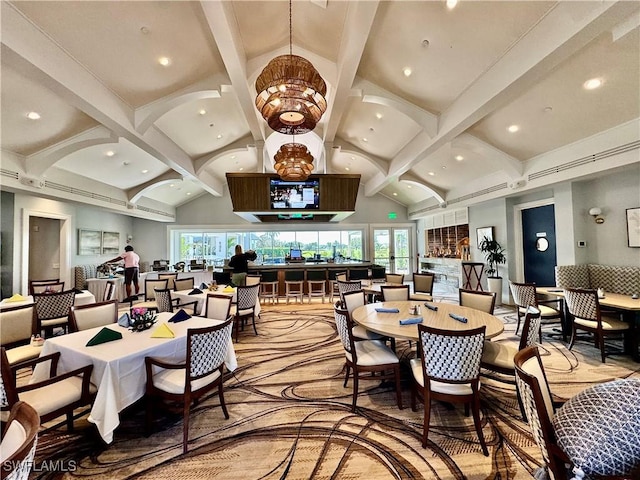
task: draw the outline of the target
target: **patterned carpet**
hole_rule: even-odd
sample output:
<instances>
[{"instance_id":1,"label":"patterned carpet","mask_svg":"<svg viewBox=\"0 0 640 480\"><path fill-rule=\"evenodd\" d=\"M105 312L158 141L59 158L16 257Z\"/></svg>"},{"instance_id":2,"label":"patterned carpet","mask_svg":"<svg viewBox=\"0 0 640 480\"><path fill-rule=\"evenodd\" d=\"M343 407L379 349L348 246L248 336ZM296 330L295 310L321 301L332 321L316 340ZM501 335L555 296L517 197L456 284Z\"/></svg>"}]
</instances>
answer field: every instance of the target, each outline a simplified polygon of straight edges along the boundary
<instances>
[{"instance_id":1,"label":"patterned carpet","mask_svg":"<svg viewBox=\"0 0 640 480\"><path fill-rule=\"evenodd\" d=\"M152 436L144 437L144 413L139 405L124 413L112 445L103 445L92 425L81 418L71 434L62 425L40 435L33 478L147 478L156 480L224 478L228 480L287 479L528 479L540 464L540 454L520 416L513 385L487 380L482 387L483 430L491 455L484 458L471 419L464 416L463 408L434 403L428 449L421 448L422 406L415 412L410 411L409 372L404 371L403 400L405 408L401 411L396 408L393 387L373 381L361 383L357 415L350 412L352 384L343 389L344 354L337 338L330 304L317 303L301 306L263 307L257 338L251 329L243 331L235 347L240 367L225 381L225 397L231 419L225 420L215 395L207 398L193 410L188 454L182 455L182 418L165 416ZM640 365L623 356L613 356L603 365L592 343L581 342L570 353L556 337L544 336L544 361L554 394L568 398L593 383L640 375ZM507 324L500 341L518 342L514 334L515 316L509 308L498 307L497 313ZM405 360L415 354L407 342L398 342L397 351Z\"/></svg>"}]
</instances>

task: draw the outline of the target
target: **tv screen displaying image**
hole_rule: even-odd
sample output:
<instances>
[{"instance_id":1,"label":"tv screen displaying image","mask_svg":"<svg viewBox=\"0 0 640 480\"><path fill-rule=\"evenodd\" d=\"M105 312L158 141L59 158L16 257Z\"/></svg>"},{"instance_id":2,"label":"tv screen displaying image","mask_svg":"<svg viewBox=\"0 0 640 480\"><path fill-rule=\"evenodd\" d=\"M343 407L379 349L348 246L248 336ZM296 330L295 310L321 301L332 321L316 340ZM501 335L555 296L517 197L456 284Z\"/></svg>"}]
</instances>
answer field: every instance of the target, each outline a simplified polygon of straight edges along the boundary
<instances>
[{"instance_id":1,"label":"tv screen displaying image","mask_svg":"<svg viewBox=\"0 0 640 480\"><path fill-rule=\"evenodd\" d=\"M270 179L270 200L272 209L319 209L319 179L313 179L302 181L286 181L279 179Z\"/></svg>"}]
</instances>

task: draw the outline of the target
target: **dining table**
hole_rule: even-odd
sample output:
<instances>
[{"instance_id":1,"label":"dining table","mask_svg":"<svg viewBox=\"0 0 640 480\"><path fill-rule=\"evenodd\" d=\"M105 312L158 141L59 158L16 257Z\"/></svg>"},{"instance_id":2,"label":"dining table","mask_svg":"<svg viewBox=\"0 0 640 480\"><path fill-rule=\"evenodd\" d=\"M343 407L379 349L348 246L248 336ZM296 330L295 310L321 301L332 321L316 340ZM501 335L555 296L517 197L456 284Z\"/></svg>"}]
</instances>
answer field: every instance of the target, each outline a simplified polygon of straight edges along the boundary
<instances>
[{"instance_id":1,"label":"dining table","mask_svg":"<svg viewBox=\"0 0 640 480\"><path fill-rule=\"evenodd\" d=\"M204 315L204 307L207 296L208 293L230 296L232 297L232 302L234 305L237 301L237 290L235 287L231 287L227 285L218 285L216 289L212 290L204 289L206 290L195 289L201 292L194 292L194 289L180 290L171 292L171 296L180 300L180 303L187 303L197 301L197 312L202 315ZM261 311L260 303L257 299L255 309L255 314L259 315Z\"/></svg>"},{"instance_id":2,"label":"dining table","mask_svg":"<svg viewBox=\"0 0 640 480\"><path fill-rule=\"evenodd\" d=\"M591 386L572 397L558 409L553 419L553 425L558 445L571 461L574 466L573 471L575 480L597 476L616 476L628 478L640 478L640 378L630 378L610 381Z\"/></svg>"},{"instance_id":3,"label":"dining table","mask_svg":"<svg viewBox=\"0 0 640 480\"><path fill-rule=\"evenodd\" d=\"M195 316L177 323L167 323L174 314L167 312L157 314L156 322L150 329L134 332L115 323L61 336L46 339L42 348L41 356L57 352L61 353L58 365L58 373L64 373L91 364L93 368L90 382L97 386L97 393L88 418L89 422L94 423L101 437L107 444L112 442L114 432L120 422L119 412L144 397L146 382L145 357L149 356L160 357L170 362L184 361L186 354L186 342L187 330L191 328L201 328L221 323L221 321ZM123 334L121 339L90 346L86 344L104 328L110 329ZM233 344L230 337L226 354L225 365L228 371L237 369L237 361ZM30 380L31 383L48 379L49 373L47 365L39 364L35 369ZM175 336L158 338L153 336L156 329L164 328L168 326Z\"/></svg>"},{"instance_id":4,"label":"dining table","mask_svg":"<svg viewBox=\"0 0 640 480\"><path fill-rule=\"evenodd\" d=\"M352 313L353 321L374 332L399 339L412 340L419 340L417 323L401 324L401 321L414 321L422 319L422 323L438 329L458 331L473 329L482 326L486 326L485 338L489 339L500 335L504 330L504 323L499 319L491 314L467 307L452 304L436 302L406 301L393 301L372 303L357 307ZM421 312L417 314L412 313L412 309L416 306L420 306ZM467 321L465 322L451 317L450 314L463 318ZM429 309L426 304L438 309L436 311Z\"/></svg>"},{"instance_id":5,"label":"dining table","mask_svg":"<svg viewBox=\"0 0 640 480\"><path fill-rule=\"evenodd\" d=\"M33 295L23 296L21 300L12 300L11 297L3 299L0 303L0 310L2 310L11 307L27 305L30 305L34 303ZM90 291L86 290L82 290L80 293L76 293L74 300L74 305L83 305L87 304L96 303L96 298Z\"/></svg>"}]
</instances>

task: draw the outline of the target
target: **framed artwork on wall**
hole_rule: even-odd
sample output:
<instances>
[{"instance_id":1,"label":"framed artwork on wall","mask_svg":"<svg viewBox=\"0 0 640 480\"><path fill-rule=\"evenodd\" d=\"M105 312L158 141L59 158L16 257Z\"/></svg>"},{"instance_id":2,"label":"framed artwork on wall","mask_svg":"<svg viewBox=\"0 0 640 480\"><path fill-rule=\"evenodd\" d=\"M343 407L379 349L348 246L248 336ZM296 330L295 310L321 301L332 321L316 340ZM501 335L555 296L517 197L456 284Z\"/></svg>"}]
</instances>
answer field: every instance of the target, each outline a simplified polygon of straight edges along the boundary
<instances>
[{"instance_id":1,"label":"framed artwork on wall","mask_svg":"<svg viewBox=\"0 0 640 480\"><path fill-rule=\"evenodd\" d=\"M493 240L493 228L495 227L481 227L483 228L478 228L476 229L477 235L477 242L476 247L479 248L481 244L485 237L490 240Z\"/></svg>"},{"instance_id":2,"label":"framed artwork on wall","mask_svg":"<svg viewBox=\"0 0 640 480\"><path fill-rule=\"evenodd\" d=\"M108 232L102 231L102 255L116 255L120 252L119 237L119 232Z\"/></svg>"},{"instance_id":3,"label":"framed artwork on wall","mask_svg":"<svg viewBox=\"0 0 640 480\"><path fill-rule=\"evenodd\" d=\"M626 209L627 232L628 240L628 247L640 247L640 207L636 208L632 208Z\"/></svg>"},{"instance_id":4,"label":"framed artwork on wall","mask_svg":"<svg viewBox=\"0 0 640 480\"><path fill-rule=\"evenodd\" d=\"M102 240L101 235L102 231L94 230L78 229L78 255L101 255L101 244Z\"/></svg>"}]
</instances>

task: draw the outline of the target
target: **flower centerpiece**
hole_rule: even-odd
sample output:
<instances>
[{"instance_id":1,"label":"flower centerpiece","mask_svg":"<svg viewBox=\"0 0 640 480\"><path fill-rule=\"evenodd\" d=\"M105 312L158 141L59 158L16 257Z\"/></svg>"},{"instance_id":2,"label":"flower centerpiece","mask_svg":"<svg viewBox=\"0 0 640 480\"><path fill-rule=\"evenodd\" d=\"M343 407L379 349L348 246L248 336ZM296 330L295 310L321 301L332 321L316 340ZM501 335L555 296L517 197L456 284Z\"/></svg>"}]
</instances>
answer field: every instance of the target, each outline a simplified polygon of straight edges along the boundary
<instances>
[{"instance_id":1,"label":"flower centerpiece","mask_svg":"<svg viewBox=\"0 0 640 480\"><path fill-rule=\"evenodd\" d=\"M134 331L142 331L150 328L156 321L156 316L154 312L146 308L133 308L131 312L130 329Z\"/></svg>"}]
</instances>

